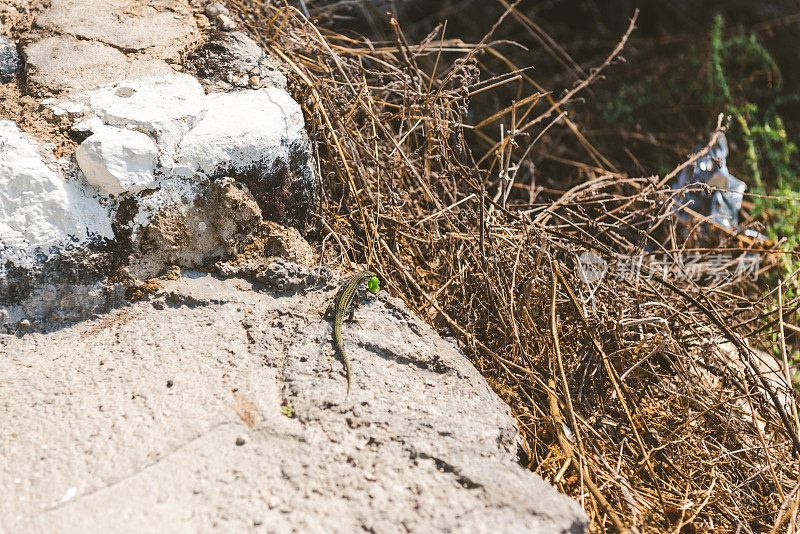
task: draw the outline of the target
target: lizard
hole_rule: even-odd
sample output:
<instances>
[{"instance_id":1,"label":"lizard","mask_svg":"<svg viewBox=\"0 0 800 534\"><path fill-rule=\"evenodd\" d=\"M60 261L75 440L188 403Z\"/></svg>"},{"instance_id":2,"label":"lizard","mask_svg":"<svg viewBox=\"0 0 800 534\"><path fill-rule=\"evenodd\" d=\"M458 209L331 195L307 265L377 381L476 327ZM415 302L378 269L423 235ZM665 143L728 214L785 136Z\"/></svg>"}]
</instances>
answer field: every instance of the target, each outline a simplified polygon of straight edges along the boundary
<instances>
[{"instance_id":1,"label":"lizard","mask_svg":"<svg viewBox=\"0 0 800 534\"><path fill-rule=\"evenodd\" d=\"M341 287L334 300L325 313L325 318L334 318L333 333L333 343L336 351L343 361L347 380L347 393L344 399L348 399L351 383L351 373L350 364L345 351L341 334L342 323L345 315L349 315L349 321L353 320L354 312L352 304L357 294L358 288L361 282L368 281L368 288L370 292L375 293L379 290L379 282L376 274L367 270L358 273L345 284Z\"/></svg>"}]
</instances>

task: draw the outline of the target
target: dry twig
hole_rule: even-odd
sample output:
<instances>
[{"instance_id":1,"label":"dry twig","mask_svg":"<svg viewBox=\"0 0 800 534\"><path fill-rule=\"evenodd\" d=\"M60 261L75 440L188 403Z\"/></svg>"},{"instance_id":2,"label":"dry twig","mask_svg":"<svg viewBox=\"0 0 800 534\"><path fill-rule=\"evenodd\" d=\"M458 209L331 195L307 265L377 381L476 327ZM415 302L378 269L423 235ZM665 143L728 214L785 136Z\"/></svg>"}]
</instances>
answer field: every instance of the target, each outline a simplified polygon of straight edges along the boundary
<instances>
[{"instance_id":1,"label":"dry twig","mask_svg":"<svg viewBox=\"0 0 800 534\"><path fill-rule=\"evenodd\" d=\"M797 438L797 415L785 356L769 378L763 364L772 357L754 358L756 347L768 347L767 331L777 325L781 344L795 326L786 321L800 303L787 303L775 311L765 309L762 290L745 280L719 288L708 280L669 279L644 269L638 277L619 276L622 261L652 250L675 262L689 249L705 258L720 250L758 253L759 243L745 241L702 222L688 228L674 215L678 192L663 188L670 178L632 178L613 172L566 114L573 99L619 57L634 28L636 18L605 61L557 99L497 50L491 38L503 19L475 46L445 38L441 26L417 47L392 23L393 42L376 43L323 29L297 10L254 0L234 0L253 32L291 72L291 89L302 106L321 159L327 200L322 214L327 232L348 235L338 243L357 262L368 263L385 276L388 287L441 329L457 336L478 368L512 408L524 438L524 463L571 495L585 498L596 530L681 531L766 531L794 521L800 499L798 461L791 451ZM536 158L567 162L585 177L580 184L563 193L534 188L528 161ZM594 166L541 152L541 141L561 126L550 119L554 112L592 157ZM466 127L470 97L505 87L521 83L516 100L478 114ZM581 280L576 257L585 251L597 254L616 272L590 283ZM482 128L496 128L499 120L507 133L481 157L475 157L465 132L490 140ZM480 70L483 57L499 58L510 72L488 75ZM575 65L540 34L553 52L574 69ZM506 0L505 10L533 28ZM514 174L511 184L497 178L498 170ZM321 17L326 11L308 2L308 11Z\"/></svg>"}]
</instances>

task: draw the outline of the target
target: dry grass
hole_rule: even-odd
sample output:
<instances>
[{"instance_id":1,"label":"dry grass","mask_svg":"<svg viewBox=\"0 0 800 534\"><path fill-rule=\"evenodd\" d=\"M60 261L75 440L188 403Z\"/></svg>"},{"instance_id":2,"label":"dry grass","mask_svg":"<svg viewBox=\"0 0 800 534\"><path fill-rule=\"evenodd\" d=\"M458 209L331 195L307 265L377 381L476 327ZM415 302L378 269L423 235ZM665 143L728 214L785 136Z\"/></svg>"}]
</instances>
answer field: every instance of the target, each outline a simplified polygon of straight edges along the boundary
<instances>
[{"instance_id":1,"label":"dry grass","mask_svg":"<svg viewBox=\"0 0 800 534\"><path fill-rule=\"evenodd\" d=\"M798 424L793 389L787 385L788 366L760 351L776 331L782 342L798 307L795 301L776 311L763 287L744 280L721 286L645 270L636 280L609 276L594 284L581 282L576 271L576 256L589 250L619 268L620 255L654 254L677 258L682 254L761 253L762 276L781 260L769 247L690 217L688 226L675 216L677 192L665 187L672 176L631 178L613 171L564 113L564 106L579 95L622 52L634 22L605 62L558 96L527 84L527 74L499 52L491 30L481 42L470 44L444 37L441 25L421 44L409 44L395 23L393 42L375 43L318 27L297 9L254 0L229 0L252 32L290 72L292 91L303 106L321 164L325 192L319 214L324 254L343 265L367 264L381 275L386 285L442 331L457 336L475 364L512 408L523 435L521 462L579 501L591 518L593 530L762 532L798 530ZM554 124L566 125L591 156L591 164L568 162L583 179L569 191L548 191L535 184L531 161L540 140ZM470 97L509 83L520 84L519 99L505 107L470 115ZM487 77L479 61L490 54L510 67L508 73ZM477 155L467 139L487 141L493 148ZM505 15L517 14L511 4Z\"/></svg>"}]
</instances>

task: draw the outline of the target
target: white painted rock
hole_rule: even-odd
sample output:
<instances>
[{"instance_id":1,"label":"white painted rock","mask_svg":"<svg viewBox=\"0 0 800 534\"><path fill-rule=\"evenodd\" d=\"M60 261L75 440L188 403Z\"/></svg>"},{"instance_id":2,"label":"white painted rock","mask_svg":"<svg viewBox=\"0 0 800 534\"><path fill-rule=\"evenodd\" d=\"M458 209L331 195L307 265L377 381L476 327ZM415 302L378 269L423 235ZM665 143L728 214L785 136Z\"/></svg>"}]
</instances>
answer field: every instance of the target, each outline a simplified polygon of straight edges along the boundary
<instances>
[{"instance_id":1,"label":"white painted rock","mask_svg":"<svg viewBox=\"0 0 800 534\"><path fill-rule=\"evenodd\" d=\"M210 175L233 172L240 173L257 164L268 168L278 159L288 160L290 146L300 142L304 137L304 118L300 107L285 90L274 88L228 93L215 93L207 96L207 110L203 118L183 139L178 149L177 162Z\"/></svg>"},{"instance_id":2,"label":"white painted rock","mask_svg":"<svg viewBox=\"0 0 800 534\"><path fill-rule=\"evenodd\" d=\"M160 150L166 154L174 154L175 148L184 135L201 120L205 113L206 105L206 95L201 85L194 76L183 74L172 74L165 76L150 77L121 82L89 92L84 98L80 94L74 98L84 99L88 107L106 124L124 128L128 126L135 126L152 134L156 138Z\"/></svg>"},{"instance_id":3,"label":"white painted rock","mask_svg":"<svg viewBox=\"0 0 800 534\"><path fill-rule=\"evenodd\" d=\"M257 199L283 199L270 193L275 190L292 192L284 205L265 205L261 207L277 219L298 220L314 194L315 172L301 108L284 89L274 87L208 94L193 75L173 74L119 82L102 88L46 102L56 114L66 109L83 110L84 119L73 127L79 131L89 131L93 134L78 150L77 159L88 182L98 187L106 194L134 193L147 188L155 191L137 200L130 233L135 239L156 213L166 207L189 206L201 192L208 179L230 176L246 184Z\"/></svg>"},{"instance_id":4,"label":"white painted rock","mask_svg":"<svg viewBox=\"0 0 800 534\"><path fill-rule=\"evenodd\" d=\"M154 172L158 154L157 146L148 135L136 131L108 126L94 127L94 133L81 144L76 151L76 159L88 182L110 195L119 195L123 193L135 193L153 185L155 181Z\"/></svg>"},{"instance_id":5,"label":"white painted rock","mask_svg":"<svg viewBox=\"0 0 800 534\"><path fill-rule=\"evenodd\" d=\"M192 267L209 259L194 250L178 250L187 243L206 242L197 234L175 237L174 232L202 232L206 231L186 218L214 180L227 176L246 187L266 219L283 224L305 224L318 182L301 108L284 89L273 88L207 94L196 78L185 73L119 81L101 88L46 99L45 104L56 114L74 119L73 130L89 135L76 151L77 167L72 167L81 186L59 179L66 169L48 169L39 159L35 160L47 182L46 195L36 194L37 188L20 182L21 173L8 169L6 180L14 183L1 192L5 203L0 219L0 260L11 258L14 266L31 269L31 276L12 269L0 270L0 303L4 293L29 296L36 285L54 279L65 279L54 265L69 256L68 263L96 276L111 267L110 250L79 246L54 262L46 261L61 249L46 250L49 246L65 243L82 244L94 235L116 239L116 249L148 254L147 276L161 269L153 251L165 251L183 267ZM113 219L119 235L114 235L108 219ZM131 201L121 210L121 196ZM222 254L212 247L202 253ZM150 228L157 216L161 226ZM46 256L36 256L35 251L46 251ZM25 256L27 264L15 261Z\"/></svg>"},{"instance_id":6,"label":"white painted rock","mask_svg":"<svg viewBox=\"0 0 800 534\"><path fill-rule=\"evenodd\" d=\"M11 121L0 120L0 267L10 262L18 266L32 265L38 254L48 255L51 250L85 242L92 238L112 238L113 234L107 212L95 199L86 195L78 185L66 182L45 164L34 146Z\"/></svg>"}]
</instances>

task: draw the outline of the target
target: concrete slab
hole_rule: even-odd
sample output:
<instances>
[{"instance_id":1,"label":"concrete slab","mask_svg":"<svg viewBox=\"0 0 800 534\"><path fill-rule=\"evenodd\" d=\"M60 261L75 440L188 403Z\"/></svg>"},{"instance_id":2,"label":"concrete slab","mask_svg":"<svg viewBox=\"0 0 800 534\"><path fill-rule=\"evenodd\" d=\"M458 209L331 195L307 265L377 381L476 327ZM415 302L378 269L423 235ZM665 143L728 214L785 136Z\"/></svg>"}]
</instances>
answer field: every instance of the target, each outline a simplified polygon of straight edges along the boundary
<instances>
[{"instance_id":1,"label":"concrete slab","mask_svg":"<svg viewBox=\"0 0 800 534\"><path fill-rule=\"evenodd\" d=\"M53 32L101 42L125 52L138 52L147 49L152 57L177 59L179 53L198 38L197 27L186 0L147 0L135 2L128 0L60 0L36 18L36 24Z\"/></svg>"},{"instance_id":2,"label":"concrete slab","mask_svg":"<svg viewBox=\"0 0 800 534\"><path fill-rule=\"evenodd\" d=\"M138 56L127 56L115 48L96 41L85 41L67 36L54 36L33 43L24 48L23 52L28 82L51 92L59 92L71 90L89 90L124 79L170 74L175 72L167 63L161 60Z\"/></svg>"},{"instance_id":3,"label":"concrete slab","mask_svg":"<svg viewBox=\"0 0 800 534\"><path fill-rule=\"evenodd\" d=\"M459 350L411 314L399 300L381 294L362 303L357 314L362 326L346 325L344 336L353 369L353 389L346 400L343 368L331 351L331 325L318 313L335 294L338 281L294 267L289 282L280 264L258 279L267 285L296 288L293 292L271 293L247 280L192 273L168 283L153 298L53 332L0 337L0 416L5 424L0 444L0 525L10 532L382 532L498 532L533 533L584 532L588 520L577 504L516 463L516 427L508 409Z\"/></svg>"}]
</instances>

